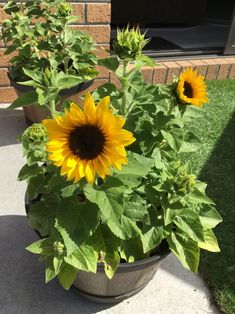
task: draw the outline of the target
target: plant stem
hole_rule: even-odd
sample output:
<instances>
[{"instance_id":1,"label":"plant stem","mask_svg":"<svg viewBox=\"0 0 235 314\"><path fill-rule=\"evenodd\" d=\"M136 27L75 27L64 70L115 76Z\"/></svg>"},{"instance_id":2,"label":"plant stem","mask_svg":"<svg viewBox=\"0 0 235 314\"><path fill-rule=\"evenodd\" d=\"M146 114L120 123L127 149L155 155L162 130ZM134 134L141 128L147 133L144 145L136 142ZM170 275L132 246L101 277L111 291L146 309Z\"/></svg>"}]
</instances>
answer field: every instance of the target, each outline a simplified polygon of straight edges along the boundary
<instances>
[{"instance_id":1,"label":"plant stem","mask_svg":"<svg viewBox=\"0 0 235 314\"><path fill-rule=\"evenodd\" d=\"M58 116L58 111L56 109L56 104L55 99L52 99L49 104L49 109L51 113L52 118L54 118Z\"/></svg>"},{"instance_id":2,"label":"plant stem","mask_svg":"<svg viewBox=\"0 0 235 314\"><path fill-rule=\"evenodd\" d=\"M128 86L128 82L127 69L129 62L128 60L124 60L123 62L123 66L122 81L121 80L122 84L122 90L123 94L122 101L122 107L121 109L123 116L126 116L126 107L127 103L126 94Z\"/></svg>"}]
</instances>

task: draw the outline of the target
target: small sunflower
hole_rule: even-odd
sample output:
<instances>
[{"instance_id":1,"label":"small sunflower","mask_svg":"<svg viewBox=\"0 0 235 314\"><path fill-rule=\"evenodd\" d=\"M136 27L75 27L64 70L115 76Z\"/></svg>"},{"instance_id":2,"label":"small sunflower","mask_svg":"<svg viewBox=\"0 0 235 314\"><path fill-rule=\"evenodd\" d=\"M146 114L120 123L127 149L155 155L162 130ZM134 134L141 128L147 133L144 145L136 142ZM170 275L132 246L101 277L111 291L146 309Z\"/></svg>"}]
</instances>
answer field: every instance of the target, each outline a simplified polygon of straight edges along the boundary
<instances>
[{"instance_id":1,"label":"small sunflower","mask_svg":"<svg viewBox=\"0 0 235 314\"><path fill-rule=\"evenodd\" d=\"M192 70L194 69L190 68L181 73L179 77L179 80L177 86L177 90L178 98L185 103L190 104L197 106L201 106L208 101L206 90L206 85L203 76L199 75L198 74L197 70Z\"/></svg>"},{"instance_id":2,"label":"small sunflower","mask_svg":"<svg viewBox=\"0 0 235 314\"><path fill-rule=\"evenodd\" d=\"M47 119L42 122L48 132L49 141L47 144L47 151L50 153L48 158L52 161L55 166L61 167L61 175L66 175L68 179L77 182L85 176L89 183L93 183L97 173L103 179L106 175L110 175L110 167L114 167L120 170L122 164L127 164L126 152L125 148L136 140L129 131L122 129L125 123L126 119L120 116L115 116L109 108L110 100L109 96L102 99L96 106L92 96L88 93L85 97L84 106L84 110L74 103L71 103L70 110L65 112L65 114L54 119Z\"/></svg>"}]
</instances>

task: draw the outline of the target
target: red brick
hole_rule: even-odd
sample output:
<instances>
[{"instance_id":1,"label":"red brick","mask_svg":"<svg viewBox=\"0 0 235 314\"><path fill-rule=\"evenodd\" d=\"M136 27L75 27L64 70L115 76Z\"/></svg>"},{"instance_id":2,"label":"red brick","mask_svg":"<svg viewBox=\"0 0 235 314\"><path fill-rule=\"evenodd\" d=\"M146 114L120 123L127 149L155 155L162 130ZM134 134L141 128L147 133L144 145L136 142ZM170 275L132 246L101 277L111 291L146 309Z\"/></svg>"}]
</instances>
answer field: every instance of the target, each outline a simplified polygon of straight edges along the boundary
<instances>
[{"instance_id":1,"label":"red brick","mask_svg":"<svg viewBox=\"0 0 235 314\"><path fill-rule=\"evenodd\" d=\"M228 59L230 58L220 58L215 60L219 63L220 66L219 67L217 78L217 80L221 80L226 79L230 76L229 75L231 67L231 60Z\"/></svg>"},{"instance_id":2,"label":"red brick","mask_svg":"<svg viewBox=\"0 0 235 314\"><path fill-rule=\"evenodd\" d=\"M97 45L95 46L96 50L94 52L98 58L104 58L109 56L110 54L110 45L106 44L107 45Z\"/></svg>"},{"instance_id":3,"label":"red brick","mask_svg":"<svg viewBox=\"0 0 235 314\"><path fill-rule=\"evenodd\" d=\"M0 24L2 24L2 22L6 19L10 17L10 15L6 14L4 10L3 9L4 4L1 4L0 7Z\"/></svg>"},{"instance_id":4,"label":"red brick","mask_svg":"<svg viewBox=\"0 0 235 314\"><path fill-rule=\"evenodd\" d=\"M167 77L166 82L167 83L168 83L172 82L174 78L173 76L179 76L181 69L181 68L176 62L170 61L168 62L162 62L162 64L166 66L168 69Z\"/></svg>"},{"instance_id":5,"label":"red brick","mask_svg":"<svg viewBox=\"0 0 235 314\"><path fill-rule=\"evenodd\" d=\"M185 60L186 61L183 60L181 61L177 61L176 63L181 67L181 71L179 72L181 72L189 68L190 68L194 67L192 65L189 61Z\"/></svg>"},{"instance_id":6,"label":"red brick","mask_svg":"<svg viewBox=\"0 0 235 314\"><path fill-rule=\"evenodd\" d=\"M12 53L9 55L4 55L4 53L6 49L4 48L0 48L0 67L7 67L9 65L9 61L15 54L16 56L16 53Z\"/></svg>"},{"instance_id":7,"label":"red brick","mask_svg":"<svg viewBox=\"0 0 235 314\"><path fill-rule=\"evenodd\" d=\"M197 69L199 74L203 75L204 77L206 74L207 68L207 64L204 63L200 60L190 60L190 62L194 68L195 69Z\"/></svg>"},{"instance_id":8,"label":"red brick","mask_svg":"<svg viewBox=\"0 0 235 314\"><path fill-rule=\"evenodd\" d=\"M203 59L202 62L208 65L206 75L206 80L215 80L217 77L219 68L219 64L216 61L216 59Z\"/></svg>"},{"instance_id":9,"label":"red brick","mask_svg":"<svg viewBox=\"0 0 235 314\"><path fill-rule=\"evenodd\" d=\"M79 17L77 21L74 22L84 23L85 21L85 4L81 3L74 3L73 6L72 15L78 16Z\"/></svg>"},{"instance_id":10,"label":"red brick","mask_svg":"<svg viewBox=\"0 0 235 314\"><path fill-rule=\"evenodd\" d=\"M111 19L111 4L109 3L88 3L87 6L87 22L90 23L110 23Z\"/></svg>"},{"instance_id":11,"label":"red brick","mask_svg":"<svg viewBox=\"0 0 235 314\"><path fill-rule=\"evenodd\" d=\"M166 83L168 68L162 64L159 64L161 65L155 67L154 69L153 78L153 82L154 84L161 83L159 84Z\"/></svg>"},{"instance_id":12,"label":"red brick","mask_svg":"<svg viewBox=\"0 0 235 314\"><path fill-rule=\"evenodd\" d=\"M110 39L110 25L74 25L73 28L83 31L86 33L91 35L96 43L109 43Z\"/></svg>"},{"instance_id":13,"label":"red brick","mask_svg":"<svg viewBox=\"0 0 235 314\"><path fill-rule=\"evenodd\" d=\"M0 69L0 86L8 86L10 85L10 81L8 77L8 69Z\"/></svg>"},{"instance_id":14,"label":"red brick","mask_svg":"<svg viewBox=\"0 0 235 314\"><path fill-rule=\"evenodd\" d=\"M152 83L153 81L153 68L151 67L146 67L148 66L144 67L141 70L143 78L147 83Z\"/></svg>"},{"instance_id":15,"label":"red brick","mask_svg":"<svg viewBox=\"0 0 235 314\"><path fill-rule=\"evenodd\" d=\"M105 78L109 79L109 70L106 68L102 66L97 65L96 67L95 67L98 72L99 72L98 77L99 78Z\"/></svg>"},{"instance_id":16,"label":"red brick","mask_svg":"<svg viewBox=\"0 0 235 314\"><path fill-rule=\"evenodd\" d=\"M18 97L17 94L16 90L12 87L0 87L0 102L3 103L11 103Z\"/></svg>"},{"instance_id":17,"label":"red brick","mask_svg":"<svg viewBox=\"0 0 235 314\"><path fill-rule=\"evenodd\" d=\"M235 78L235 58L227 58L230 60L231 66L228 78Z\"/></svg>"},{"instance_id":18,"label":"red brick","mask_svg":"<svg viewBox=\"0 0 235 314\"><path fill-rule=\"evenodd\" d=\"M121 88L121 84L118 78L114 72L110 72L109 78L109 82L115 85L118 89Z\"/></svg>"}]
</instances>

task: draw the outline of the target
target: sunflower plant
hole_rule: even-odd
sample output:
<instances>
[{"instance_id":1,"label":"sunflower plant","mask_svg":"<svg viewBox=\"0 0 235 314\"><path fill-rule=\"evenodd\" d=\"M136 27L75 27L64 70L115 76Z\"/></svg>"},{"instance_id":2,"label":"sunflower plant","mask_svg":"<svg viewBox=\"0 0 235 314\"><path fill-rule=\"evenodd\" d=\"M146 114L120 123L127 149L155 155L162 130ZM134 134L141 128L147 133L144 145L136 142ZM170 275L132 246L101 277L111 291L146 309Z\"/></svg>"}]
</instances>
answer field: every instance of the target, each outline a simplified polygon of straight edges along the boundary
<instances>
[{"instance_id":1,"label":"sunflower plant","mask_svg":"<svg viewBox=\"0 0 235 314\"><path fill-rule=\"evenodd\" d=\"M95 47L92 38L81 31L74 29L70 24L78 21L80 17L72 15L72 7L71 3L64 0L31 0L24 3L20 1L8 0L3 8L5 12L10 17L3 21L1 38L7 47L5 54L11 56L10 60L9 75L12 80L23 85L30 86L32 90L23 94L12 104L12 108L22 107L20 105L36 105L48 107L51 99L55 102L57 96L57 103L60 91L94 79L98 73L95 69L97 62L97 58L94 53Z\"/></svg>"},{"instance_id":2,"label":"sunflower plant","mask_svg":"<svg viewBox=\"0 0 235 314\"><path fill-rule=\"evenodd\" d=\"M191 171L187 156L200 148L200 140L187 129L187 125L202 114L202 105L207 102L205 79L192 69L187 69L170 84L160 84L154 85L144 82L141 75L141 66L153 63L141 54L144 39L139 31L128 29L122 32L132 44L128 45L118 38L116 55L98 61L116 74L120 82L118 87L112 84L105 84L91 94L86 94L83 106L67 101L60 111L51 111L51 116L40 124L35 124L24 131L20 138L27 161L19 174L19 180L27 180L27 209L29 224L42 238L27 247L30 252L40 255L46 266L46 283L57 276L62 286L67 289L72 285L79 271L96 272L98 262L103 263L106 275L111 279L120 262L131 263L167 249L173 252L186 268L196 272L199 264L200 248L219 253L219 246L212 230L221 220L214 203L205 193L206 184L200 181ZM131 49L126 55L122 52Z\"/></svg>"}]
</instances>

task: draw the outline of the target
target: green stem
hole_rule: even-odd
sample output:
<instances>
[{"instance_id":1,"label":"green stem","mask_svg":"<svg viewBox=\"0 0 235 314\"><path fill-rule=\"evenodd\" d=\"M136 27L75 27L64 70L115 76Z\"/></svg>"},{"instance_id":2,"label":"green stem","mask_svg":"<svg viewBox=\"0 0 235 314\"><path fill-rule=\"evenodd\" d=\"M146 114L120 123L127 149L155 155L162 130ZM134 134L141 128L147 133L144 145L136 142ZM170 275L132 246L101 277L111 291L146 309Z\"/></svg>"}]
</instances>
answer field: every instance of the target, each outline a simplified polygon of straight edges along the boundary
<instances>
[{"instance_id":1,"label":"green stem","mask_svg":"<svg viewBox=\"0 0 235 314\"><path fill-rule=\"evenodd\" d=\"M49 109L51 113L52 118L54 118L58 116L58 111L56 109L56 104L55 99L52 99L49 104Z\"/></svg>"},{"instance_id":2,"label":"green stem","mask_svg":"<svg viewBox=\"0 0 235 314\"><path fill-rule=\"evenodd\" d=\"M126 94L128 87L128 80L127 69L129 62L128 60L124 60L123 62L123 66L122 81L122 90L123 94L122 101L122 112L123 116L126 116L126 109L127 103Z\"/></svg>"}]
</instances>

